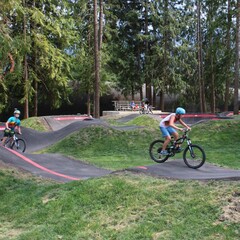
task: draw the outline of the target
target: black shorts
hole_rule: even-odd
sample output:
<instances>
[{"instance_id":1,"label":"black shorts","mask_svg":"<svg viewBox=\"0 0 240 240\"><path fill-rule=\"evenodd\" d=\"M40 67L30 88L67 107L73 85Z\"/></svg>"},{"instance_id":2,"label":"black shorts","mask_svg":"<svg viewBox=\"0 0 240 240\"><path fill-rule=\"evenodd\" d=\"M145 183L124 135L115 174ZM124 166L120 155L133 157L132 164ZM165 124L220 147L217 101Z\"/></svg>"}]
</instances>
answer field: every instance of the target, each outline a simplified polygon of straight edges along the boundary
<instances>
[{"instance_id":1,"label":"black shorts","mask_svg":"<svg viewBox=\"0 0 240 240\"><path fill-rule=\"evenodd\" d=\"M14 130L5 129L4 132L4 137L11 137L15 134Z\"/></svg>"}]
</instances>

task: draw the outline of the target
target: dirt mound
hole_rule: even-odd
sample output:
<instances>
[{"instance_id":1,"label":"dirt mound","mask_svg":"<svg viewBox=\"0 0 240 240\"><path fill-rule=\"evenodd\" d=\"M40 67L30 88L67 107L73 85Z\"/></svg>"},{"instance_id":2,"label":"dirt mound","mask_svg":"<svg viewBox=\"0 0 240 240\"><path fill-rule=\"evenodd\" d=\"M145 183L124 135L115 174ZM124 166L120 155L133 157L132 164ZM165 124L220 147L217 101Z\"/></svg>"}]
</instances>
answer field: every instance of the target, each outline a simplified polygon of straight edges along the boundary
<instances>
[{"instance_id":1,"label":"dirt mound","mask_svg":"<svg viewBox=\"0 0 240 240\"><path fill-rule=\"evenodd\" d=\"M240 223L240 191L236 192L234 192L231 197L229 197L227 201L228 203L227 205L223 207L222 212L223 210L223 214L219 217L219 221L222 222L227 221L235 223Z\"/></svg>"}]
</instances>

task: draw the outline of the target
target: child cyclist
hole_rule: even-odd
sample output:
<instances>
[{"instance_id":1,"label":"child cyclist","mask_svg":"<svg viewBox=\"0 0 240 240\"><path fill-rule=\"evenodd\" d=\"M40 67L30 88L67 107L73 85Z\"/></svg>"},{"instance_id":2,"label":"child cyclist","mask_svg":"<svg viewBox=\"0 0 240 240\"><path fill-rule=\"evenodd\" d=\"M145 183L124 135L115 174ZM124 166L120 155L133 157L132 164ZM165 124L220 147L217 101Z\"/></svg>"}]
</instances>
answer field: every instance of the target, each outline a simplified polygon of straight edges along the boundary
<instances>
[{"instance_id":1,"label":"child cyclist","mask_svg":"<svg viewBox=\"0 0 240 240\"><path fill-rule=\"evenodd\" d=\"M165 139L160 155L168 155L168 151L166 150L167 146L171 140L171 135L173 135L175 142L179 137L179 136L176 130L184 131L183 130L183 128L180 128L175 125L175 121L176 123L178 121L181 125L190 130L192 129L182 120L182 114L183 116L186 112L184 108L178 107L175 112L176 113L173 113L164 118L160 123L160 129ZM179 149L180 151L180 146Z\"/></svg>"},{"instance_id":2,"label":"child cyclist","mask_svg":"<svg viewBox=\"0 0 240 240\"><path fill-rule=\"evenodd\" d=\"M19 134L23 134L21 132L20 124L21 122L19 118L20 116L20 111L16 109L15 108L14 115L15 116L10 117L6 123L6 127L4 131L4 136L2 142L3 146L4 145L6 140L8 137L12 137L14 134L16 129Z\"/></svg>"}]
</instances>

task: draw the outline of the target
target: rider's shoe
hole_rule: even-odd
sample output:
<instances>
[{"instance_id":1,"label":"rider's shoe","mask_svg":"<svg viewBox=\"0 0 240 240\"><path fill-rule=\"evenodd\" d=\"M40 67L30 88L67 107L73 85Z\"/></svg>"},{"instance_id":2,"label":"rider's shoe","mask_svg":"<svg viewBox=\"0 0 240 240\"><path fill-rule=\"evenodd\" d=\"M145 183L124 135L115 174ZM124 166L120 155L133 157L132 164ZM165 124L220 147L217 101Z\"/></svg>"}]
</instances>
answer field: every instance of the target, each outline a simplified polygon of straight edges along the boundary
<instances>
[{"instance_id":1,"label":"rider's shoe","mask_svg":"<svg viewBox=\"0 0 240 240\"><path fill-rule=\"evenodd\" d=\"M177 147L175 150L176 153L180 153L182 150L182 148L181 147Z\"/></svg>"},{"instance_id":2,"label":"rider's shoe","mask_svg":"<svg viewBox=\"0 0 240 240\"><path fill-rule=\"evenodd\" d=\"M167 156L168 155L168 151L167 150L163 150L159 153L162 155Z\"/></svg>"}]
</instances>

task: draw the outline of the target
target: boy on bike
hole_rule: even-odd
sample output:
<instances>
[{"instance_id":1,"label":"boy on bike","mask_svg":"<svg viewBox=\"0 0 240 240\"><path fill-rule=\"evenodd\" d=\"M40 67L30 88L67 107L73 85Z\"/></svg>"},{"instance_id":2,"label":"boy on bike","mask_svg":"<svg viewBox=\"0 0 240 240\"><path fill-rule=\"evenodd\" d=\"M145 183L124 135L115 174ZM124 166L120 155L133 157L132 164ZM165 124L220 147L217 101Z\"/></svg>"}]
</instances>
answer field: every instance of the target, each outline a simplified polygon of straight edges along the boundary
<instances>
[{"instance_id":1,"label":"boy on bike","mask_svg":"<svg viewBox=\"0 0 240 240\"><path fill-rule=\"evenodd\" d=\"M181 119L184 114L186 113L185 109L178 107L175 112L176 113L173 113L164 118L160 123L160 129L162 133L164 138L165 138L165 142L164 143L160 154L163 155L168 155L168 151L166 149L171 140L171 134L172 136L173 134L175 142L179 137L179 136L176 130L184 131L183 130L183 128L180 128L175 125L175 121L176 123L178 121L181 125L190 130L191 128ZM179 146L179 151L181 150Z\"/></svg>"},{"instance_id":2,"label":"boy on bike","mask_svg":"<svg viewBox=\"0 0 240 240\"><path fill-rule=\"evenodd\" d=\"M2 142L3 146L4 145L7 138L9 137L13 137L14 133L15 135L15 131L16 129L18 133L22 135L20 126L21 122L19 118L20 116L20 111L16 109L15 108L14 115L15 116L10 117L6 123L5 125L6 127L4 131L4 136Z\"/></svg>"}]
</instances>

